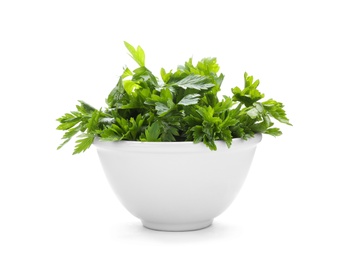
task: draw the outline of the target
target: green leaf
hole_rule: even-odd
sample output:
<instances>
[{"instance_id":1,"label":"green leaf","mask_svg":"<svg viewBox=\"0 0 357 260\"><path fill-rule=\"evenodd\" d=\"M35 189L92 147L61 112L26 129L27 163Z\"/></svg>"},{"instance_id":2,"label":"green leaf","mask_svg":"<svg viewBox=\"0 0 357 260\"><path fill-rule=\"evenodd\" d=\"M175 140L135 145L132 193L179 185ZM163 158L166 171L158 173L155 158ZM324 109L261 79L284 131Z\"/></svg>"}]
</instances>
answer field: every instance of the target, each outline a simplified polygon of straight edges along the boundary
<instances>
[{"instance_id":1,"label":"green leaf","mask_svg":"<svg viewBox=\"0 0 357 260\"><path fill-rule=\"evenodd\" d=\"M203 129L203 127L199 125L196 126L192 128L191 129L192 133L193 131L193 136L194 140L193 138L194 143L198 143L203 141L204 134Z\"/></svg>"},{"instance_id":2,"label":"green leaf","mask_svg":"<svg viewBox=\"0 0 357 260\"><path fill-rule=\"evenodd\" d=\"M258 109L257 109L254 107L253 107L247 111L247 115L251 117L250 118L254 119L258 117L259 116L259 112Z\"/></svg>"},{"instance_id":3,"label":"green leaf","mask_svg":"<svg viewBox=\"0 0 357 260\"><path fill-rule=\"evenodd\" d=\"M218 150L217 149L214 139L209 138L205 135L203 139L204 144L206 144L210 150L214 151Z\"/></svg>"},{"instance_id":4,"label":"green leaf","mask_svg":"<svg viewBox=\"0 0 357 260\"><path fill-rule=\"evenodd\" d=\"M76 141L76 145L73 154L77 154L86 150L90 147L94 140L94 135L85 135L84 134L85 138L79 139Z\"/></svg>"},{"instance_id":5,"label":"green leaf","mask_svg":"<svg viewBox=\"0 0 357 260\"><path fill-rule=\"evenodd\" d=\"M122 118L116 118L116 123L118 124L113 124L112 127L116 132L117 130L117 133L120 133L125 134L129 132L129 124L128 119Z\"/></svg>"},{"instance_id":6,"label":"green leaf","mask_svg":"<svg viewBox=\"0 0 357 260\"><path fill-rule=\"evenodd\" d=\"M95 108L83 101L79 100L78 102L80 102L82 110L81 108L80 112L89 114L90 113L91 113L96 110Z\"/></svg>"},{"instance_id":7,"label":"green leaf","mask_svg":"<svg viewBox=\"0 0 357 260\"><path fill-rule=\"evenodd\" d=\"M246 96L239 87L236 87L232 89L233 97L233 101L237 101L243 104L247 107L251 105L252 105L253 102L250 96Z\"/></svg>"},{"instance_id":8,"label":"green leaf","mask_svg":"<svg viewBox=\"0 0 357 260\"><path fill-rule=\"evenodd\" d=\"M139 86L137 83L130 80L125 80L123 83L124 90L125 90L128 95L134 95L134 93L133 93L135 90L140 88L140 84Z\"/></svg>"},{"instance_id":9,"label":"green leaf","mask_svg":"<svg viewBox=\"0 0 357 260\"><path fill-rule=\"evenodd\" d=\"M135 118L137 119L131 118L130 119L129 125L130 139L133 140L137 140L140 135L141 135L142 131L142 125L143 125L145 121L141 114L140 114Z\"/></svg>"},{"instance_id":10,"label":"green leaf","mask_svg":"<svg viewBox=\"0 0 357 260\"><path fill-rule=\"evenodd\" d=\"M74 118L62 119L62 123L55 129L59 130L67 130L73 127L80 122L81 122L82 118L80 117L72 117Z\"/></svg>"},{"instance_id":11,"label":"green leaf","mask_svg":"<svg viewBox=\"0 0 357 260\"><path fill-rule=\"evenodd\" d=\"M98 122L99 123L103 124L104 125L110 125L114 123L115 121L115 119L111 117L103 117L99 119Z\"/></svg>"},{"instance_id":12,"label":"green leaf","mask_svg":"<svg viewBox=\"0 0 357 260\"><path fill-rule=\"evenodd\" d=\"M168 113L171 109L165 104L160 102L156 102L155 108L157 112L157 113L159 116L163 116Z\"/></svg>"},{"instance_id":13,"label":"green leaf","mask_svg":"<svg viewBox=\"0 0 357 260\"><path fill-rule=\"evenodd\" d=\"M145 137L146 141L151 141L156 142L154 141L159 141L160 131L160 125L159 121L155 121L153 124L148 127L145 131Z\"/></svg>"},{"instance_id":14,"label":"green leaf","mask_svg":"<svg viewBox=\"0 0 357 260\"><path fill-rule=\"evenodd\" d=\"M221 138L221 139L225 141L226 142L228 149L231 146L232 142L232 132L228 129L223 130L220 134Z\"/></svg>"},{"instance_id":15,"label":"green leaf","mask_svg":"<svg viewBox=\"0 0 357 260\"><path fill-rule=\"evenodd\" d=\"M185 106L197 104L199 102L200 94L190 94L186 96L182 99L181 100L178 104L179 105L183 105Z\"/></svg>"},{"instance_id":16,"label":"green leaf","mask_svg":"<svg viewBox=\"0 0 357 260\"><path fill-rule=\"evenodd\" d=\"M116 104L120 103L122 99L124 96L123 76L122 75L119 79L117 84L112 90L108 96L107 100L106 98L106 103L107 103L109 107L115 107Z\"/></svg>"},{"instance_id":17,"label":"green leaf","mask_svg":"<svg viewBox=\"0 0 357 260\"><path fill-rule=\"evenodd\" d=\"M172 74L172 73L171 71L167 73L166 72L164 68L161 68L160 74L162 79L164 82L164 83L168 83Z\"/></svg>"},{"instance_id":18,"label":"green leaf","mask_svg":"<svg viewBox=\"0 0 357 260\"><path fill-rule=\"evenodd\" d=\"M145 66L145 54L143 49L139 46L138 46L136 50L132 45L125 41L124 42L124 43L126 47L130 53L132 58L137 62L139 66Z\"/></svg>"},{"instance_id":19,"label":"green leaf","mask_svg":"<svg viewBox=\"0 0 357 260\"><path fill-rule=\"evenodd\" d=\"M289 125L291 125L288 118L287 118L285 110L283 109L284 105L283 104L272 99L270 99L262 103L263 107L267 110L270 115L280 122Z\"/></svg>"},{"instance_id":20,"label":"green leaf","mask_svg":"<svg viewBox=\"0 0 357 260\"><path fill-rule=\"evenodd\" d=\"M160 97L160 101L164 102L168 102L166 101L171 100L172 102L173 96L169 88L165 88L161 90Z\"/></svg>"},{"instance_id":21,"label":"green leaf","mask_svg":"<svg viewBox=\"0 0 357 260\"><path fill-rule=\"evenodd\" d=\"M265 132L268 128L272 126L273 124L270 119L270 117L266 115L266 116L263 117L263 121L262 121L251 126L251 130L255 132L256 133L261 133Z\"/></svg>"},{"instance_id":22,"label":"green leaf","mask_svg":"<svg viewBox=\"0 0 357 260\"><path fill-rule=\"evenodd\" d=\"M204 121L209 122L214 124L216 123L220 123L221 121L222 120L218 117L214 117L214 112L215 112L213 108L209 106L207 107L198 107L197 111L202 117Z\"/></svg>"},{"instance_id":23,"label":"green leaf","mask_svg":"<svg viewBox=\"0 0 357 260\"><path fill-rule=\"evenodd\" d=\"M98 128L98 124L100 115L100 111L96 111L98 110L94 111L93 112L91 117L88 121L87 130L88 133L94 131Z\"/></svg>"},{"instance_id":24,"label":"green leaf","mask_svg":"<svg viewBox=\"0 0 357 260\"><path fill-rule=\"evenodd\" d=\"M162 129L161 138L160 136L161 141L165 142L169 142L176 141L175 136L179 136L179 133L177 128L164 121L161 122Z\"/></svg>"},{"instance_id":25,"label":"green leaf","mask_svg":"<svg viewBox=\"0 0 357 260\"><path fill-rule=\"evenodd\" d=\"M70 141L70 137L69 139L67 139L63 142L57 147L57 150L61 149L64 145ZM62 137L62 139L63 139L63 138Z\"/></svg>"},{"instance_id":26,"label":"green leaf","mask_svg":"<svg viewBox=\"0 0 357 260\"><path fill-rule=\"evenodd\" d=\"M211 106L211 107L215 107L216 105L219 101L219 100L216 94L211 91L209 92L204 94L203 98L201 98L201 101L200 99L202 105Z\"/></svg>"},{"instance_id":27,"label":"green leaf","mask_svg":"<svg viewBox=\"0 0 357 260\"><path fill-rule=\"evenodd\" d=\"M159 88L159 83L158 85L157 79L152 73L152 72L145 67L140 67L136 69L135 69L132 77L132 81L134 81L138 84L144 86L151 88L149 89Z\"/></svg>"},{"instance_id":28,"label":"green leaf","mask_svg":"<svg viewBox=\"0 0 357 260\"><path fill-rule=\"evenodd\" d=\"M231 98L226 96L224 96L224 100L219 102L215 104L214 109L215 113L218 114L222 113L229 110L233 105L233 102Z\"/></svg>"},{"instance_id":29,"label":"green leaf","mask_svg":"<svg viewBox=\"0 0 357 260\"><path fill-rule=\"evenodd\" d=\"M257 80L253 82L253 77L248 75L246 72L244 75L245 83L245 87L242 91L239 87L236 87L232 89L233 97L233 101L238 101L242 103L247 107L251 106L256 102L261 99L264 98L264 94L263 94L256 89L259 85L259 80Z\"/></svg>"},{"instance_id":30,"label":"green leaf","mask_svg":"<svg viewBox=\"0 0 357 260\"><path fill-rule=\"evenodd\" d=\"M103 130L102 130L100 135L101 139L108 141L118 141L123 139L123 135L121 134L120 134L112 128L107 128Z\"/></svg>"},{"instance_id":31,"label":"green leaf","mask_svg":"<svg viewBox=\"0 0 357 260\"><path fill-rule=\"evenodd\" d=\"M263 133L271 135L276 137L277 136L283 135L282 134L282 133L279 128L270 128L268 129Z\"/></svg>"},{"instance_id":32,"label":"green leaf","mask_svg":"<svg viewBox=\"0 0 357 260\"><path fill-rule=\"evenodd\" d=\"M216 85L215 84L208 82L211 80L205 76L203 76L191 74L179 81L174 84L175 85L181 88L185 89L189 88L191 89L202 90L206 90L211 88Z\"/></svg>"},{"instance_id":33,"label":"green leaf","mask_svg":"<svg viewBox=\"0 0 357 260\"><path fill-rule=\"evenodd\" d=\"M254 103L253 106L249 107L248 108L247 112L246 112L248 116L252 118L252 119L261 118L262 115L264 111L263 106L259 103Z\"/></svg>"},{"instance_id":34,"label":"green leaf","mask_svg":"<svg viewBox=\"0 0 357 260\"><path fill-rule=\"evenodd\" d=\"M133 76L133 74L129 68L125 68L123 73L122 74L121 78L123 79L129 76Z\"/></svg>"},{"instance_id":35,"label":"green leaf","mask_svg":"<svg viewBox=\"0 0 357 260\"><path fill-rule=\"evenodd\" d=\"M224 119L224 120L219 126L220 129L224 129L228 127L235 126L239 121L238 119L234 118L229 115Z\"/></svg>"},{"instance_id":36,"label":"green leaf","mask_svg":"<svg viewBox=\"0 0 357 260\"><path fill-rule=\"evenodd\" d=\"M145 65L145 52L140 46L135 47L128 43L123 42L129 53L139 66L132 70L125 66L116 85L106 98L107 107L98 110L83 101L79 101L76 111L72 111L57 119L59 123L56 129L65 131L58 149L70 141L72 137L77 136L74 154L88 150L96 135L102 140L112 141L129 140L176 142L177 141L185 141L202 142L212 150L217 150L215 140L224 140L229 148L232 142L232 138L241 138L245 140L254 136L255 133L264 133L276 136L281 135L281 131L277 128L273 128L273 118L279 122L291 125L286 115L283 104L274 100L260 101L265 95L258 90L260 82L244 72L244 88L236 87L232 89L232 95L221 98L218 94L224 78L216 59L211 57L203 58L194 65L192 58L188 59L183 66L178 66L176 70L167 71L163 67L160 72L161 80L150 71Z\"/></svg>"},{"instance_id":37,"label":"green leaf","mask_svg":"<svg viewBox=\"0 0 357 260\"><path fill-rule=\"evenodd\" d=\"M197 65L197 69L198 69L203 72L204 72L204 75L211 75L212 73L215 74L219 71L220 68L218 64L217 63L217 59L215 58L211 58L211 57L209 58L205 58L198 62Z\"/></svg>"},{"instance_id":38,"label":"green leaf","mask_svg":"<svg viewBox=\"0 0 357 260\"><path fill-rule=\"evenodd\" d=\"M57 147L57 150L61 148L67 143L71 140L71 138L77 134L79 132L80 128L81 127L75 127L77 128L73 128L69 130L63 135L62 139L65 139L65 141Z\"/></svg>"}]
</instances>

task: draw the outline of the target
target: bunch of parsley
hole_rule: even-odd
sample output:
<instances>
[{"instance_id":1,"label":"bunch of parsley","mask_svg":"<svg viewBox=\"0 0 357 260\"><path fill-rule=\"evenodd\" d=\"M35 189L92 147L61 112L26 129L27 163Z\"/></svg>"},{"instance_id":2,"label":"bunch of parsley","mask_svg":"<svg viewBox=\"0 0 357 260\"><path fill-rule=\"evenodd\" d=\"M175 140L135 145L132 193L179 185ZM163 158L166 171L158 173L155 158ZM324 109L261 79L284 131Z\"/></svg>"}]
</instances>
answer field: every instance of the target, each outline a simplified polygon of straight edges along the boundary
<instances>
[{"instance_id":1,"label":"bunch of parsley","mask_svg":"<svg viewBox=\"0 0 357 260\"><path fill-rule=\"evenodd\" d=\"M177 70L167 72L161 68L161 79L155 76L145 65L145 53L139 45L136 49L125 41L126 47L139 67L134 70L125 68L117 84L107 97L106 101L107 107L99 110L82 101L76 106L77 110L66 114L56 120L60 122L57 129L65 131L64 142L57 148L59 149L73 137L78 135L73 155L82 152L89 148L96 136L105 141L133 140L135 141L164 142L191 141L195 143L203 142L212 150L216 150L215 140L224 140L229 148L233 138L247 139L253 137L255 133L264 133L274 136L278 136L282 134L279 128L273 127L272 117L282 123L290 125L289 121L283 108L283 104L272 99L261 101L264 96L258 89L259 81L254 79L245 72L244 76L245 84L243 89L238 87L232 88L232 97L224 96L221 101L217 95L220 90L224 75L220 73L216 58L204 58L194 66L191 58L182 66L178 66Z\"/></svg>"}]
</instances>

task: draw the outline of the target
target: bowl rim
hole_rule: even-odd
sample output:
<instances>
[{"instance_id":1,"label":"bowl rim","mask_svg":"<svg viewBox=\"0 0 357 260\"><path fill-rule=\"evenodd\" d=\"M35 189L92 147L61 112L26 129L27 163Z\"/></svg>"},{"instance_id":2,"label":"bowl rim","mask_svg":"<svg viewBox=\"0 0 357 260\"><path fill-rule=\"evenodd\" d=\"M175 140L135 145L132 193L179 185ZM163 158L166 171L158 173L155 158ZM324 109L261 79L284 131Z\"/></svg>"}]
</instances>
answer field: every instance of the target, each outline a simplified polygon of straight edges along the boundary
<instances>
[{"instance_id":1,"label":"bowl rim","mask_svg":"<svg viewBox=\"0 0 357 260\"><path fill-rule=\"evenodd\" d=\"M93 144L98 150L114 150L119 151L148 152L152 151L171 152L212 152L203 142L195 143L192 141L165 142L156 142L134 141L123 140L119 141L108 141L102 140L98 137L95 137ZM256 146L262 139L262 133L256 133L253 137L246 140L239 138L233 138L231 147L229 149L224 140L216 140L217 151L223 151L248 149Z\"/></svg>"}]
</instances>

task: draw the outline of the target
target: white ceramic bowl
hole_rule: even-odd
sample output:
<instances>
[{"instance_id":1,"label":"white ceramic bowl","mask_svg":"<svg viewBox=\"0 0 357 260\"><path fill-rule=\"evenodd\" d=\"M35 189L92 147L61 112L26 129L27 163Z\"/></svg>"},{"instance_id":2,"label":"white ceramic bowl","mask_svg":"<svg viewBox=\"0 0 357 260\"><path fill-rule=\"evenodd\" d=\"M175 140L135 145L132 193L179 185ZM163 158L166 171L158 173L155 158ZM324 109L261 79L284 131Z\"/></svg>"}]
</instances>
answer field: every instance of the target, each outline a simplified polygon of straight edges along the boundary
<instances>
[{"instance_id":1,"label":"white ceramic bowl","mask_svg":"<svg viewBox=\"0 0 357 260\"><path fill-rule=\"evenodd\" d=\"M226 144L222 141L217 141L217 151L210 151L203 143L197 144L190 142L141 142L131 141L109 142L95 140L94 144L97 149L102 166L110 184L119 199L129 212L141 220L144 226L151 229L169 231L183 231L200 229L210 226L214 218L223 212L232 202L241 188L249 170L257 145L262 139L261 134L256 134L254 138L246 140L234 139L231 147L227 148Z\"/></svg>"}]
</instances>

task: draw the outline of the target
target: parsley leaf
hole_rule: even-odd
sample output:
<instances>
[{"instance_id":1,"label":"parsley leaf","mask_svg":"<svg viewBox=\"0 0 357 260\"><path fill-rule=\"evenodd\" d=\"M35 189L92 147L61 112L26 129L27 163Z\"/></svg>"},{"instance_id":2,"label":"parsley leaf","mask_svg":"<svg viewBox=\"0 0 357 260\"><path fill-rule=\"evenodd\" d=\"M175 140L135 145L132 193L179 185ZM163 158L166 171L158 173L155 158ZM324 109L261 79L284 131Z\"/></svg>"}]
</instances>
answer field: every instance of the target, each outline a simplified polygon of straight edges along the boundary
<instances>
[{"instance_id":1,"label":"parsley leaf","mask_svg":"<svg viewBox=\"0 0 357 260\"><path fill-rule=\"evenodd\" d=\"M154 142L159 141L160 131L160 125L159 121L156 121L145 130L145 141L152 141Z\"/></svg>"},{"instance_id":2,"label":"parsley leaf","mask_svg":"<svg viewBox=\"0 0 357 260\"><path fill-rule=\"evenodd\" d=\"M75 111L68 112L58 119L59 124L57 129L65 132L62 138L63 142L56 148L59 149L76 136L75 147L73 154L81 153L88 149L96 138L106 141L132 140L150 142L166 142L189 141L196 143L204 142L210 150L217 150L216 141L223 140L229 148L234 138L241 138L245 140L254 136L255 133L263 133L278 137L282 133L279 128L274 127L274 120L291 126L283 104L272 99L261 101L266 96L258 90L260 80L254 80L253 76L244 73L244 88L232 87L232 96L225 96L221 99L218 95L224 78L216 59L211 57L201 59L195 66L191 58L175 70L166 71L163 67L160 72L160 78L156 77L145 65L145 51L139 46L135 47L128 43L123 42L133 60L140 66L132 70L125 66L115 86L110 92L106 99L107 108L97 109L83 101L79 101Z\"/></svg>"},{"instance_id":3,"label":"parsley leaf","mask_svg":"<svg viewBox=\"0 0 357 260\"><path fill-rule=\"evenodd\" d=\"M185 89L189 88L199 90L205 90L213 87L215 85L212 83L210 83L208 78L204 76L197 75L191 74L184 78L174 84L175 85L181 88Z\"/></svg>"},{"instance_id":4,"label":"parsley leaf","mask_svg":"<svg viewBox=\"0 0 357 260\"><path fill-rule=\"evenodd\" d=\"M73 154L77 154L81 152L83 152L89 148L93 142L95 136L91 134L85 134L80 136L85 138L79 139L77 139L76 142L75 150L74 150Z\"/></svg>"},{"instance_id":5,"label":"parsley leaf","mask_svg":"<svg viewBox=\"0 0 357 260\"><path fill-rule=\"evenodd\" d=\"M132 45L127 42L123 42L130 53L132 58L140 65L138 66L145 66L145 54L142 48L139 45L136 50Z\"/></svg>"}]
</instances>

